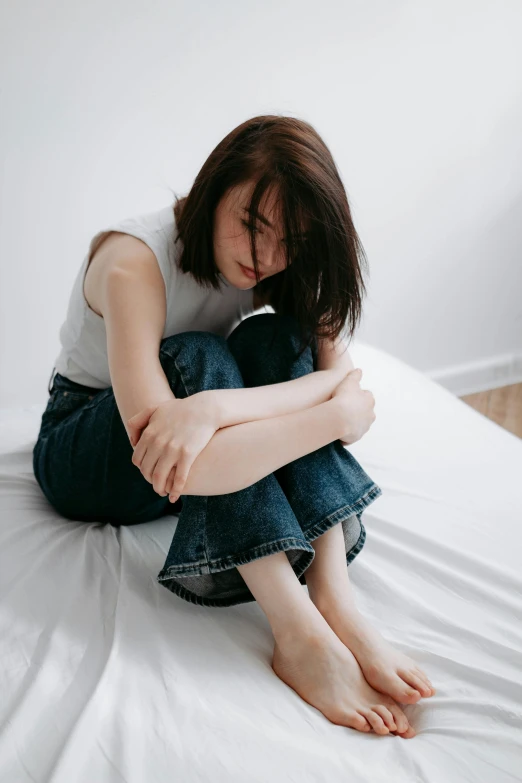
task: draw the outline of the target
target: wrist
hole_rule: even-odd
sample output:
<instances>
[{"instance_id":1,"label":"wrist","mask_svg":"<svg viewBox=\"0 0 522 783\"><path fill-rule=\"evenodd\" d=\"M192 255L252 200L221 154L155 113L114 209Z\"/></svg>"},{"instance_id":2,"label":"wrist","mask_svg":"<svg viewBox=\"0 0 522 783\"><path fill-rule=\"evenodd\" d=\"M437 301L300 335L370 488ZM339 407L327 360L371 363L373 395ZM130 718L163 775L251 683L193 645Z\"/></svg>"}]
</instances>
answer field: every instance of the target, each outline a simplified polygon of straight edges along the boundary
<instances>
[{"instance_id":1,"label":"wrist","mask_svg":"<svg viewBox=\"0 0 522 783\"><path fill-rule=\"evenodd\" d=\"M324 369L320 372L324 373L326 378L328 378L328 386L330 390L328 400L335 399L334 394L335 391L341 382L345 380L347 372L344 368L339 365ZM339 405L342 400L338 400Z\"/></svg>"},{"instance_id":2,"label":"wrist","mask_svg":"<svg viewBox=\"0 0 522 783\"><path fill-rule=\"evenodd\" d=\"M352 436L352 429L350 416L347 410L347 407L341 396L334 396L327 403L330 407L337 424L338 432L338 439L345 441L349 443Z\"/></svg>"},{"instance_id":3,"label":"wrist","mask_svg":"<svg viewBox=\"0 0 522 783\"><path fill-rule=\"evenodd\" d=\"M225 421L225 412L222 403L223 396L216 393L217 390L204 390L199 393L204 401L206 410L208 410L211 417L216 427L216 430L226 426Z\"/></svg>"}]
</instances>

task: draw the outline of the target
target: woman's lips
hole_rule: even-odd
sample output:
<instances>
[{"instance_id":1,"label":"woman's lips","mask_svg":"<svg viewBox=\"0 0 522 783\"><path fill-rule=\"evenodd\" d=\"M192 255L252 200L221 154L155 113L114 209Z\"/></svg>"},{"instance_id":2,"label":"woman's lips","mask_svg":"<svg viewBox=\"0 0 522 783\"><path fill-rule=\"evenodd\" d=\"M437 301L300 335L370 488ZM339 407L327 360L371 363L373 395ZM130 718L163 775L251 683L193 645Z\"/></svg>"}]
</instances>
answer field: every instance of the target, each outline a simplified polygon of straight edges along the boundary
<instances>
[{"instance_id":1,"label":"woman's lips","mask_svg":"<svg viewBox=\"0 0 522 783\"><path fill-rule=\"evenodd\" d=\"M255 271L254 270L247 267L238 262L239 265L243 272L244 272L245 276L249 277L249 279L256 279Z\"/></svg>"}]
</instances>

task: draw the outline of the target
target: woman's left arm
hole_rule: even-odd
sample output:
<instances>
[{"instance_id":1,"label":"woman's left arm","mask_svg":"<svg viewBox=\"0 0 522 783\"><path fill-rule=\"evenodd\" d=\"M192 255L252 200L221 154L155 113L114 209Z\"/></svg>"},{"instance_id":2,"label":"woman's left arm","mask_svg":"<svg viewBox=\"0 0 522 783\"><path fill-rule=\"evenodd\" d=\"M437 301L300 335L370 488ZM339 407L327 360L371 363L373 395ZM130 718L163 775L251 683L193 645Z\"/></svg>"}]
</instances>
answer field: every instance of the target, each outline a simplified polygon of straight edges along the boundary
<instances>
[{"instance_id":1,"label":"woman's left arm","mask_svg":"<svg viewBox=\"0 0 522 783\"><path fill-rule=\"evenodd\" d=\"M354 364L348 351L345 342L339 337L335 342L328 338L318 339L318 351L317 370L330 369L334 369L339 370L340 374L346 375L355 368Z\"/></svg>"},{"instance_id":2,"label":"woman's left arm","mask_svg":"<svg viewBox=\"0 0 522 783\"><path fill-rule=\"evenodd\" d=\"M339 384L354 367L350 357L344 345L335 345L329 341L318 341L318 365L316 371L292 380L255 387L235 389L222 389L208 390L201 393L211 397L217 406L219 428L256 420L272 418L310 408L332 399L332 395Z\"/></svg>"}]
</instances>

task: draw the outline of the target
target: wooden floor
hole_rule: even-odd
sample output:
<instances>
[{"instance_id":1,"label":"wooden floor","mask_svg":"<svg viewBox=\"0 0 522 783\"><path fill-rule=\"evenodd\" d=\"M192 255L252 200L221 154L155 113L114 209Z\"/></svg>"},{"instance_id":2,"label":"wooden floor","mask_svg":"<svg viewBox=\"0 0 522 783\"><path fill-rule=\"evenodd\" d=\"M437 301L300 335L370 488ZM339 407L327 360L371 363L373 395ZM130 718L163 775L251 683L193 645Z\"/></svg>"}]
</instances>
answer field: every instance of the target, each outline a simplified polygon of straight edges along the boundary
<instances>
[{"instance_id":1,"label":"wooden floor","mask_svg":"<svg viewBox=\"0 0 522 783\"><path fill-rule=\"evenodd\" d=\"M499 388L459 397L465 402L475 409L507 430L522 438L522 382Z\"/></svg>"}]
</instances>

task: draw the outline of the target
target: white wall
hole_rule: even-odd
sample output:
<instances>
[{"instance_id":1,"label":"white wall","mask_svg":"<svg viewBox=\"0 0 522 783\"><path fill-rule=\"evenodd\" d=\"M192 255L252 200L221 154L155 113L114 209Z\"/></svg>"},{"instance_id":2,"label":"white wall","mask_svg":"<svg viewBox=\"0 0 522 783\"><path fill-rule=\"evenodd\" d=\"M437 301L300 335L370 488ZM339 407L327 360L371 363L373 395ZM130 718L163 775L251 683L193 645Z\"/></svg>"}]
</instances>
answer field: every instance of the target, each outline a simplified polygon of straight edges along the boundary
<instances>
[{"instance_id":1,"label":"white wall","mask_svg":"<svg viewBox=\"0 0 522 783\"><path fill-rule=\"evenodd\" d=\"M328 143L340 170L370 265L364 320L356 337L386 350L461 392L522 380L522 217L522 4L517 0L352 0L311 3L301 0L187 2L118 0L28 0L4 5L0 35L2 176L0 232L0 407L44 402L71 286L92 235L111 221L169 204L172 190L185 194L207 155L225 134L248 117L263 113L287 113L310 121Z\"/></svg>"}]
</instances>

